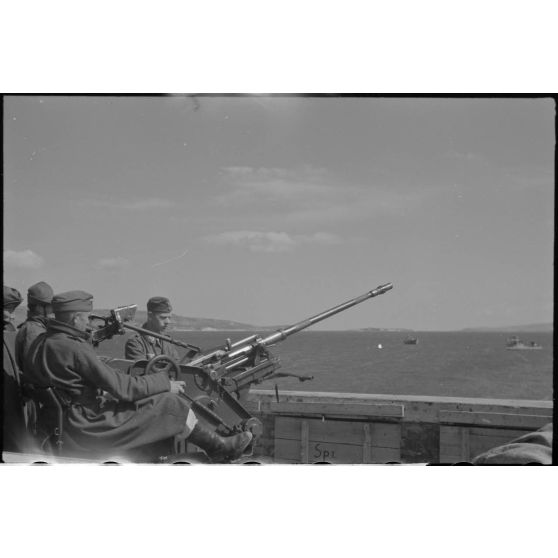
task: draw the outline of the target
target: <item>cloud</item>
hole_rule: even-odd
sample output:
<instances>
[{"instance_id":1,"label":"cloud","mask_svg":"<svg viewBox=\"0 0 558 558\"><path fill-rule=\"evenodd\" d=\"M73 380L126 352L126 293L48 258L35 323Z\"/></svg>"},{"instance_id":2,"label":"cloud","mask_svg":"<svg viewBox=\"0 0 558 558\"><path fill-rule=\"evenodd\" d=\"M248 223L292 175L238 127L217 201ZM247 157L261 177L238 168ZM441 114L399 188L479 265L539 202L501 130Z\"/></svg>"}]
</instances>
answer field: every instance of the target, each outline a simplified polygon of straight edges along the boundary
<instances>
[{"instance_id":1,"label":"cloud","mask_svg":"<svg viewBox=\"0 0 558 558\"><path fill-rule=\"evenodd\" d=\"M341 244L341 239L336 235L323 232L319 232L309 235L290 235L284 232L237 231L230 231L206 237L205 241L219 245L227 245L247 248L253 252L278 253L291 251L300 245L326 245Z\"/></svg>"},{"instance_id":2,"label":"cloud","mask_svg":"<svg viewBox=\"0 0 558 558\"><path fill-rule=\"evenodd\" d=\"M288 219L299 221L320 222L365 220L377 215L400 216L418 208L434 193L439 193L439 188L427 187L415 188L392 188L382 181L371 184L348 184L338 177L331 176L326 169L307 166L301 169L291 170L276 168L236 167L227 167L223 169L229 188L215 200L224 207L239 210L247 208L254 212L264 212L269 220L276 214L283 220Z\"/></svg>"},{"instance_id":3,"label":"cloud","mask_svg":"<svg viewBox=\"0 0 558 558\"><path fill-rule=\"evenodd\" d=\"M8 250L4 250L3 256L4 258L4 266L11 268L33 269L37 269L43 266L44 262L43 258L31 250L18 251Z\"/></svg>"},{"instance_id":4,"label":"cloud","mask_svg":"<svg viewBox=\"0 0 558 558\"><path fill-rule=\"evenodd\" d=\"M113 257L111 258L101 258L97 263L97 268L105 270L116 270L123 269L129 265L129 261L125 258L121 257Z\"/></svg>"},{"instance_id":5,"label":"cloud","mask_svg":"<svg viewBox=\"0 0 558 558\"><path fill-rule=\"evenodd\" d=\"M248 179L254 181L282 179L298 180L302 179L307 180L318 180L328 173L324 168L315 167L307 165L298 170L293 170L277 167L261 167L239 166L232 166L221 168L225 174L234 179Z\"/></svg>"},{"instance_id":6,"label":"cloud","mask_svg":"<svg viewBox=\"0 0 558 558\"><path fill-rule=\"evenodd\" d=\"M81 201L80 205L85 206L127 210L128 211L142 211L156 209L164 209L172 207L175 205L171 200L164 198L159 198L153 197L151 198L139 199L131 201L124 201L94 200L90 199Z\"/></svg>"},{"instance_id":7,"label":"cloud","mask_svg":"<svg viewBox=\"0 0 558 558\"><path fill-rule=\"evenodd\" d=\"M318 232L311 235L299 235L294 237L300 242L308 244L331 245L336 245L341 244L341 238L334 234L322 232Z\"/></svg>"},{"instance_id":8,"label":"cloud","mask_svg":"<svg viewBox=\"0 0 558 558\"><path fill-rule=\"evenodd\" d=\"M165 208L171 208L174 204L170 200L162 198L148 198L148 199L133 201L135 202L124 202L119 205L122 209L125 209L133 211L139 210L139 211L152 209Z\"/></svg>"},{"instance_id":9,"label":"cloud","mask_svg":"<svg viewBox=\"0 0 558 558\"><path fill-rule=\"evenodd\" d=\"M326 169L307 166L298 170L290 170L279 168L251 167L225 167L223 170L228 187L227 191L215 199L223 205L237 204L235 205L266 203L304 203L310 200L327 196L335 195L338 190L324 183L324 179L327 174Z\"/></svg>"},{"instance_id":10,"label":"cloud","mask_svg":"<svg viewBox=\"0 0 558 558\"><path fill-rule=\"evenodd\" d=\"M294 247L294 242L289 235L283 232L267 232L245 231L230 231L207 237L206 240L211 243L221 245L244 246L254 252L266 252L273 253L290 251Z\"/></svg>"},{"instance_id":11,"label":"cloud","mask_svg":"<svg viewBox=\"0 0 558 558\"><path fill-rule=\"evenodd\" d=\"M412 184L407 181L396 180L397 177L378 175L368 183L362 182L347 182L344 177L332 175L327 169L308 166L296 169L268 168L237 166L222 168L224 191L213 200L221 207L215 209L215 215L224 210L228 219L233 215L254 227L282 228L291 225L295 228L308 227L319 229L336 224L341 225L361 223L380 218L402 220L414 213L428 211L448 192L445 184L425 184L419 181Z\"/></svg>"}]
</instances>

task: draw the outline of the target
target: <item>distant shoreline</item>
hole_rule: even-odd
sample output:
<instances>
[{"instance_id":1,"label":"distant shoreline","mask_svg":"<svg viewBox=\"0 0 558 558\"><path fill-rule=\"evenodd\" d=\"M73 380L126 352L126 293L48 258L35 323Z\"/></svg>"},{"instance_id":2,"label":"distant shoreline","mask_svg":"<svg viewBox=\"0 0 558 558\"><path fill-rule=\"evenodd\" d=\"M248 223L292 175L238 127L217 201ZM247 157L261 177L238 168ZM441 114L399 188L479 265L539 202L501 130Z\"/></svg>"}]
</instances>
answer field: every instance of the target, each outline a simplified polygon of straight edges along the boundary
<instances>
[{"instance_id":1,"label":"distant shoreline","mask_svg":"<svg viewBox=\"0 0 558 558\"><path fill-rule=\"evenodd\" d=\"M252 332L256 333L273 332L289 326L284 325L258 326L220 319L194 317L190 318L174 314L172 318L177 325L168 331L183 332ZM312 329L302 331L339 331L373 333L383 332L413 334L419 332L486 332L519 333L527 334L532 333L550 333L554 331L553 322L548 323L537 323L508 326L484 327L474 327L454 329L427 329L423 330L410 328L382 328L374 327L339 329ZM22 323L26 320L27 308L23 305L16 309L16 324ZM145 310L137 310L134 321L141 325L148 315ZM102 315L107 314L109 310L99 309L95 311Z\"/></svg>"},{"instance_id":2,"label":"distant shoreline","mask_svg":"<svg viewBox=\"0 0 558 558\"><path fill-rule=\"evenodd\" d=\"M299 331L297 334L305 333L336 332L382 333L407 334L411 333L415 334L424 333L499 333L503 334L518 333L526 334L547 333L553 333L553 329L544 330L515 329L483 328L476 329L472 328L451 330L422 330L400 329L392 329L388 328L384 329L357 328L347 329L310 329ZM226 333L244 333L248 332L265 334L276 331L280 328L274 329L255 328L237 329L203 328L174 328L168 331L169 333L176 332L213 333L217 333L221 332Z\"/></svg>"}]
</instances>

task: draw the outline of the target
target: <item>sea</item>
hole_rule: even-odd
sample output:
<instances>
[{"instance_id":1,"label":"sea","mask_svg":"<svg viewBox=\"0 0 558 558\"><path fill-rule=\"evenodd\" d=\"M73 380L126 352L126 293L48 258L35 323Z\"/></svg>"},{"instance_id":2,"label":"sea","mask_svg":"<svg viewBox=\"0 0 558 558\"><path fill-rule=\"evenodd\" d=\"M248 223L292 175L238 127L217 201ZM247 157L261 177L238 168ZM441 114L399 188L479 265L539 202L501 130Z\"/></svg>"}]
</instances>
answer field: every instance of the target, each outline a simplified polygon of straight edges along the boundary
<instances>
[{"instance_id":1,"label":"sea","mask_svg":"<svg viewBox=\"0 0 558 558\"><path fill-rule=\"evenodd\" d=\"M526 342L534 342L542 346L542 350L506 350L506 340L511 334L503 332L412 332L418 339L418 345L407 345L403 342L408 333L391 331L318 331L306 330L292 336L270 348L270 352L281 359L281 371L313 376L312 380L303 382L291 377L262 382L256 388L292 391L307 391L381 394L492 398L505 399L551 400L553 396L553 332L513 332ZM233 342L255 333L235 331L168 331L168 335L205 349L223 346L228 337ZM125 341L130 335L126 334L103 342L96 350L100 355L123 358Z\"/></svg>"}]
</instances>

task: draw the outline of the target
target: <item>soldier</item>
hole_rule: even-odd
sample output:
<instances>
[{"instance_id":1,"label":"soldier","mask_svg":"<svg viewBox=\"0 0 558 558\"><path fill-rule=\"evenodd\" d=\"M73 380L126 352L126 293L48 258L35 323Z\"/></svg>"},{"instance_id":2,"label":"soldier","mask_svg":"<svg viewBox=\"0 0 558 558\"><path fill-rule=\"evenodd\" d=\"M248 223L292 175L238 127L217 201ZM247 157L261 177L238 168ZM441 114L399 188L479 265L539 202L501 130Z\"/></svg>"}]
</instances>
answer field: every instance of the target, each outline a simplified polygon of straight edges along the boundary
<instances>
[{"instance_id":1,"label":"soldier","mask_svg":"<svg viewBox=\"0 0 558 558\"><path fill-rule=\"evenodd\" d=\"M33 400L33 396L25 382L24 357L35 338L46 332L46 324L48 319L53 317L51 304L53 295L53 289L46 283L41 281L33 285L28 289L27 298L27 305L28 309L27 320L18 326L18 331L15 340L15 358L20 371L22 380L21 384L24 401L24 412L27 429L31 432L36 433L37 413L36 405Z\"/></svg>"},{"instance_id":2,"label":"soldier","mask_svg":"<svg viewBox=\"0 0 558 558\"><path fill-rule=\"evenodd\" d=\"M46 333L35 340L25 358L25 368L36 388L52 387L65 409L64 430L64 448L96 457L112 452L134 450L153 443L170 439L175 436L184 437L205 451L212 460L217 462L238 458L251 441L253 434L246 432L223 438L200 424L184 398L178 395L184 392L184 382L170 380L164 371L136 377L110 368L100 361L89 341L89 323L93 296L83 291L71 291L53 296L52 302L55 319L49 320ZM101 400L97 397L99 389L109 393L113 398Z\"/></svg>"},{"instance_id":3,"label":"soldier","mask_svg":"<svg viewBox=\"0 0 558 558\"><path fill-rule=\"evenodd\" d=\"M154 337L138 333L132 337L126 342L125 349L125 358L134 361L146 359L150 359L157 355L164 354L172 358L173 360L178 361L179 357L177 349L170 343ZM148 300L147 305L148 318L141 328L161 334L165 332L170 322L172 308L169 299L164 297L153 297Z\"/></svg>"},{"instance_id":4,"label":"soldier","mask_svg":"<svg viewBox=\"0 0 558 558\"><path fill-rule=\"evenodd\" d=\"M27 299L28 312L26 321L18 327L18 331L15 343L16 361L21 371L23 372L24 357L35 338L46 331L47 319L53 317L51 304L53 295L53 289L46 283L41 281L28 288Z\"/></svg>"},{"instance_id":5,"label":"soldier","mask_svg":"<svg viewBox=\"0 0 558 558\"><path fill-rule=\"evenodd\" d=\"M25 440L25 421L23 409L23 400L21 392L20 375L16 364L14 347L15 341L15 327L13 323L15 310L22 300L20 293L15 289L4 286L3 295L3 417L3 448L8 451L22 451Z\"/></svg>"},{"instance_id":6,"label":"soldier","mask_svg":"<svg viewBox=\"0 0 558 558\"><path fill-rule=\"evenodd\" d=\"M14 324L15 318L15 309L21 304L22 300L21 294L15 289L4 285L3 290L3 331L17 331Z\"/></svg>"}]
</instances>

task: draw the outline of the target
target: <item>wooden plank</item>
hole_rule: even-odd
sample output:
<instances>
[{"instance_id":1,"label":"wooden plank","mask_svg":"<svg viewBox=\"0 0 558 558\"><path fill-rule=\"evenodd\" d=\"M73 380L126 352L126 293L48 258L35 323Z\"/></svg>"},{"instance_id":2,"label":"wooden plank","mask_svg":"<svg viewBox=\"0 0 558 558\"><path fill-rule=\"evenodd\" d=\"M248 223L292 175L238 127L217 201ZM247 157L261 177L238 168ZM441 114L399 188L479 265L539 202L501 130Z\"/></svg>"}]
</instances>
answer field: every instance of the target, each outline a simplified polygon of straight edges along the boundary
<instances>
[{"instance_id":1,"label":"wooden plank","mask_svg":"<svg viewBox=\"0 0 558 558\"><path fill-rule=\"evenodd\" d=\"M374 455L374 451L380 448L391 449L395 449L400 456L401 440L401 424L374 423L371 431L372 437L372 455Z\"/></svg>"},{"instance_id":2,"label":"wooden plank","mask_svg":"<svg viewBox=\"0 0 558 558\"><path fill-rule=\"evenodd\" d=\"M309 439L313 441L344 443L363 445L365 438L364 428L367 423L363 422L358 422L312 419L306 419L309 426ZM375 423L371 429L372 446L400 448L400 424ZM277 416L275 423L275 438L292 439L300 440L300 418Z\"/></svg>"},{"instance_id":3,"label":"wooden plank","mask_svg":"<svg viewBox=\"0 0 558 558\"><path fill-rule=\"evenodd\" d=\"M549 400L518 400L421 396L412 396L373 394L362 394L317 392L281 391L282 403L301 405L302 412L307 403L321 403L335 406L340 409L347 405L355 403L368 405L373 404L404 405L404 417L386 418L386 420L398 420L402 419L406 422L439 424L439 410L461 412L517 414L549 417L552 415L553 403ZM266 390L251 390L248 396L257 406L249 409L256 409L258 404L263 415L272 415L275 411L276 406L274 392ZM334 416L343 417L342 413ZM350 419L348 415L343 418Z\"/></svg>"},{"instance_id":4,"label":"wooden plank","mask_svg":"<svg viewBox=\"0 0 558 558\"><path fill-rule=\"evenodd\" d=\"M469 428L463 427L465 428L461 428L461 450L460 454L462 461L466 461L470 460L470 432Z\"/></svg>"},{"instance_id":5,"label":"wooden plank","mask_svg":"<svg viewBox=\"0 0 558 558\"><path fill-rule=\"evenodd\" d=\"M440 427L439 450L440 462L445 462L470 461L470 436L468 427Z\"/></svg>"},{"instance_id":6,"label":"wooden plank","mask_svg":"<svg viewBox=\"0 0 558 558\"><path fill-rule=\"evenodd\" d=\"M306 401L304 402L282 402L269 404L269 412L276 413L304 415L340 416L384 417L399 418L403 418L404 414L404 405L382 404L350 403L322 403Z\"/></svg>"},{"instance_id":7,"label":"wooden plank","mask_svg":"<svg viewBox=\"0 0 558 558\"><path fill-rule=\"evenodd\" d=\"M303 400L313 400L330 401L334 400L345 401L353 401L358 400L370 402L400 402L404 404L411 402L424 403L437 405L446 404L470 405L475 406L513 407L524 409L529 408L552 409L553 405L552 400L523 400L505 399L434 396L407 395L395 394L363 394L343 392L291 391L281 391L281 397L286 400L292 399ZM259 399L263 401L275 399L275 394L274 390L251 389L249 397L254 400Z\"/></svg>"},{"instance_id":8,"label":"wooden plank","mask_svg":"<svg viewBox=\"0 0 558 558\"><path fill-rule=\"evenodd\" d=\"M333 443L311 442L308 449L308 463L318 462L347 463L362 463L362 450L361 446ZM275 442L275 458L279 460L286 459L293 459L301 463L300 440L287 440L277 438Z\"/></svg>"},{"instance_id":9,"label":"wooden plank","mask_svg":"<svg viewBox=\"0 0 558 558\"><path fill-rule=\"evenodd\" d=\"M457 411L439 410L439 418L441 423L459 424L463 424L485 426L490 425L514 428L537 429L543 426L550 421L552 421L552 416L503 413L473 412L467 411Z\"/></svg>"},{"instance_id":10,"label":"wooden plank","mask_svg":"<svg viewBox=\"0 0 558 558\"><path fill-rule=\"evenodd\" d=\"M308 421L302 421L301 426L301 449L300 447L301 461L303 463L308 463L309 455L309 430Z\"/></svg>"},{"instance_id":11,"label":"wooden plank","mask_svg":"<svg viewBox=\"0 0 558 558\"><path fill-rule=\"evenodd\" d=\"M471 427L471 435L477 436L500 437L507 437L511 436L515 438L521 436L525 435L525 430L518 430L503 428L485 428Z\"/></svg>"},{"instance_id":12,"label":"wooden plank","mask_svg":"<svg viewBox=\"0 0 558 558\"><path fill-rule=\"evenodd\" d=\"M363 463L371 463L371 447L372 443L371 428L369 424L364 424L363 428L364 430L363 458Z\"/></svg>"},{"instance_id":13,"label":"wooden plank","mask_svg":"<svg viewBox=\"0 0 558 558\"><path fill-rule=\"evenodd\" d=\"M459 427L449 426L440 426L440 447L444 447L448 446L455 447L460 447L461 443L460 435L460 431Z\"/></svg>"},{"instance_id":14,"label":"wooden plank","mask_svg":"<svg viewBox=\"0 0 558 558\"><path fill-rule=\"evenodd\" d=\"M363 438L363 428L364 422L335 421L329 420L323 421L319 419L305 419L309 426L311 438L317 441L332 441L342 443L353 443L362 444ZM289 417L277 416L275 423L275 436L280 438L291 439L300 439L300 426L302 419L293 417Z\"/></svg>"},{"instance_id":15,"label":"wooden plank","mask_svg":"<svg viewBox=\"0 0 558 558\"><path fill-rule=\"evenodd\" d=\"M459 427L449 426L440 426L439 457L439 463L454 463L461 460L461 432Z\"/></svg>"},{"instance_id":16,"label":"wooden plank","mask_svg":"<svg viewBox=\"0 0 558 558\"><path fill-rule=\"evenodd\" d=\"M362 446L335 443L309 442L309 463L324 462L343 464L359 464L363 463ZM275 458L280 461L288 459L300 461L300 442L295 440L276 439L275 448ZM398 449L392 448L372 448L370 463L385 463L389 461L400 461L400 453Z\"/></svg>"}]
</instances>

